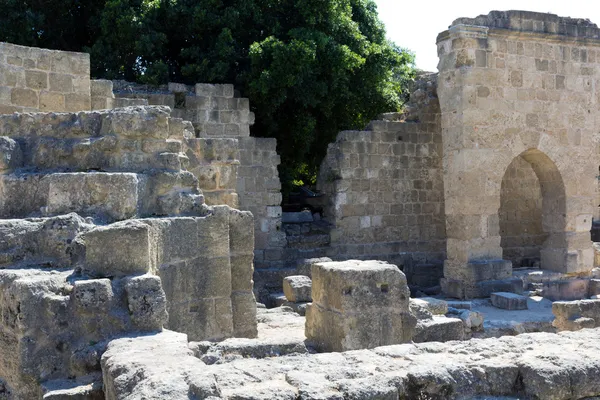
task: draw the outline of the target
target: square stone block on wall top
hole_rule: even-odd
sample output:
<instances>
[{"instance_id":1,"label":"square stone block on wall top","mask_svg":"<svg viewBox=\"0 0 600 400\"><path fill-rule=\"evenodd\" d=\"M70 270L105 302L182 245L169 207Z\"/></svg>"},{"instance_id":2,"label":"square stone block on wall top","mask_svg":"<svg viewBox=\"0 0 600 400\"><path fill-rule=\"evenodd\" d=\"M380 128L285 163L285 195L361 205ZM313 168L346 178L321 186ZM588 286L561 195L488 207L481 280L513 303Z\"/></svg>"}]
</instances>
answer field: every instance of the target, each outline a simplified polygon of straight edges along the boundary
<instances>
[{"instance_id":1,"label":"square stone block on wall top","mask_svg":"<svg viewBox=\"0 0 600 400\"><path fill-rule=\"evenodd\" d=\"M83 272L95 277L121 277L129 275L148 272L151 268L149 226L137 220L117 223L93 229L76 239L80 244L76 250Z\"/></svg>"}]
</instances>

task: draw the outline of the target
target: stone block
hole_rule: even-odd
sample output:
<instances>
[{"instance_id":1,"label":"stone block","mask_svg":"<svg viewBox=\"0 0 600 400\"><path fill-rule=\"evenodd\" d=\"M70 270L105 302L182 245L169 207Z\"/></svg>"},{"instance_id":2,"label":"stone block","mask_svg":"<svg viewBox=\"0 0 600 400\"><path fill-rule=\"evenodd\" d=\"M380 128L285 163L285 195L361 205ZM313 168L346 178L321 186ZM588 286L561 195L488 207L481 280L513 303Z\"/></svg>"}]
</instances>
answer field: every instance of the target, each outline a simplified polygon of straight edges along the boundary
<instances>
[{"instance_id":1,"label":"stone block","mask_svg":"<svg viewBox=\"0 0 600 400\"><path fill-rule=\"evenodd\" d=\"M326 257L319 258L313 258L303 259L298 261L296 269L297 271L297 275L302 275L307 276L310 278L312 274L311 270L313 265L318 263L329 262L334 261L330 258Z\"/></svg>"},{"instance_id":2,"label":"stone block","mask_svg":"<svg viewBox=\"0 0 600 400\"><path fill-rule=\"evenodd\" d=\"M447 304L449 308L471 310L473 304L469 301L447 301Z\"/></svg>"},{"instance_id":3,"label":"stone block","mask_svg":"<svg viewBox=\"0 0 600 400\"><path fill-rule=\"evenodd\" d=\"M512 293L504 292L495 292L497 293L492 293L490 298L491 302L495 307L510 310L523 310L527 309L527 297L520 295Z\"/></svg>"},{"instance_id":4,"label":"stone block","mask_svg":"<svg viewBox=\"0 0 600 400\"><path fill-rule=\"evenodd\" d=\"M33 71L29 70L25 72L25 81L27 88L37 90L46 89L48 86L48 76L46 72L40 71Z\"/></svg>"},{"instance_id":5,"label":"stone block","mask_svg":"<svg viewBox=\"0 0 600 400\"><path fill-rule=\"evenodd\" d=\"M557 301L552 304L552 311L555 317L552 325L559 331L574 331L586 328L596 328L600 326L600 300L596 299L590 300L568 301Z\"/></svg>"},{"instance_id":6,"label":"stone block","mask_svg":"<svg viewBox=\"0 0 600 400\"><path fill-rule=\"evenodd\" d=\"M312 292L312 281L309 277L301 275L294 276L289 276L283 279L283 290L286 297L288 301L293 302L308 302L312 301L311 290Z\"/></svg>"},{"instance_id":7,"label":"stone block","mask_svg":"<svg viewBox=\"0 0 600 400\"><path fill-rule=\"evenodd\" d=\"M429 297L421 297L419 298L411 299L411 301L422 306L434 315L445 315L448 311L448 304L446 301Z\"/></svg>"},{"instance_id":8,"label":"stone block","mask_svg":"<svg viewBox=\"0 0 600 400\"><path fill-rule=\"evenodd\" d=\"M600 267L600 243L595 242L593 243L594 259L594 267ZM600 231L600 229L597 230Z\"/></svg>"},{"instance_id":9,"label":"stone block","mask_svg":"<svg viewBox=\"0 0 600 400\"><path fill-rule=\"evenodd\" d=\"M39 105L40 111L45 111L49 112L51 111L56 112L60 112L65 111L65 98L64 94L55 92L40 91Z\"/></svg>"},{"instance_id":10,"label":"stone block","mask_svg":"<svg viewBox=\"0 0 600 400\"><path fill-rule=\"evenodd\" d=\"M81 235L79 240L83 241L84 251L82 266L83 272L95 277L121 277L134 274L145 273L151 269L149 226L137 220L124 221L102 227L98 227Z\"/></svg>"},{"instance_id":11,"label":"stone block","mask_svg":"<svg viewBox=\"0 0 600 400\"><path fill-rule=\"evenodd\" d=\"M48 77L50 91L54 92L65 93L73 93L73 77L70 75L55 73L50 73Z\"/></svg>"},{"instance_id":12,"label":"stone block","mask_svg":"<svg viewBox=\"0 0 600 400\"><path fill-rule=\"evenodd\" d=\"M591 297L596 295L600 295L600 279L591 279L589 280L588 289L588 297Z\"/></svg>"},{"instance_id":13,"label":"stone block","mask_svg":"<svg viewBox=\"0 0 600 400\"><path fill-rule=\"evenodd\" d=\"M254 286L253 277L254 270L253 265L253 254L244 254L242 255L233 255L230 257L231 271L231 286L233 291L252 291Z\"/></svg>"},{"instance_id":14,"label":"stone block","mask_svg":"<svg viewBox=\"0 0 600 400\"><path fill-rule=\"evenodd\" d=\"M86 94L70 93L65 95L65 111L70 112L88 111L91 110L91 97Z\"/></svg>"},{"instance_id":15,"label":"stone block","mask_svg":"<svg viewBox=\"0 0 600 400\"><path fill-rule=\"evenodd\" d=\"M177 93L184 93L188 91L186 84L169 82L168 85L168 89L170 92Z\"/></svg>"},{"instance_id":16,"label":"stone block","mask_svg":"<svg viewBox=\"0 0 600 400\"><path fill-rule=\"evenodd\" d=\"M11 92L11 101L13 105L18 106L36 108L39 106L39 100L37 92L31 89L13 88Z\"/></svg>"},{"instance_id":17,"label":"stone block","mask_svg":"<svg viewBox=\"0 0 600 400\"><path fill-rule=\"evenodd\" d=\"M258 336L257 326L257 320L256 316L257 312L257 306L255 296L251 290L246 292L234 292L231 297L233 325L233 335L236 337L254 338Z\"/></svg>"},{"instance_id":18,"label":"stone block","mask_svg":"<svg viewBox=\"0 0 600 400\"><path fill-rule=\"evenodd\" d=\"M433 315L427 307L425 302L415 301L419 299L411 298L409 304L411 314L415 316L419 320L429 320L433 319Z\"/></svg>"},{"instance_id":19,"label":"stone block","mask_svg":"<svg viewBox=\"0 0 600 400\"><path fill-rule=\"evenodd\" d=\"M233 336L233 315L231 298L226 298L215 298L201 299L193 298L183 302L174 302L168 301L168 310L169 320L167 328L180 332L186 332L190 341L215 340L221 340Z\"/></svg>"},{"instance_id":20,"label":"stone block","mask_svg":"<svg viewBox=\"0 0 600 400\"><path fill-rule=\"evenodd\" d=\"M14 140L8 137L0 136L0 171L12 170L19 167L23 166L23 156L21 148L19 144Z\"/></svg>"},{"instance_id":21,"label":"stone block","mask_svg":"<svg viewBox=\"0 0 600 400\"><path fill-rule=\"evenodd\" d=\"M127 301L130 317L135 327L141 331L160 331L167 322L168 318L165 293L161 285L161 281L158 276L150 275L143 275L127 279L125 286L127 297Z\"/></svg>"},{"instance_id":22,"label":"stone block","mask_svg":"<svg viewBox=\"0 0 600 400\"><path fill-rule=\"evenodd\" d=\"M566 301L573 300L580 300L588 297L589 285L589 280L585 279L571 279L565 280L548 282L543 284L542 292L542 296L552 301L558 301L562 300Z\"/></svg>"},{"instance_id":23,"label":"stone block","mask_svg":"<svg viewBox=\"0 0 600 400\"><path fill-rule=\"evenodd\" d=\"M111 222L136 217L138 202L138 174L126 173L59 173L49 175L44 178L48 184L47 214L66 214L74 211L83 216L92 216L98 219Z\"/></svg>"},{"instance_id":24,"label":"stone block","mask_svg":"<svg viewBox=\"0 0 600 400\"><path fill-rule=\"evenodd\" d=\"M507 260L490 260L492 261L472 262L467 263L464 272L465 279L470 282L475 282L506 279L511 277L512 273L512 263Z\"/></svg>"},{"instance_id":25,"label":"stone block","mask_svg":"<svg viewBox=\"0 0 600 400\"><path fill-rule=\"evenodd\" d=\"M101 97L112 98L114 97L113 92L113 82L109 80L95 79L90 81L90 90L91 96L96 97Z\"/></svg>"},{"instance_id":26,"label":"stone block","mask_svg":"<svg viewBox=\"0 0 600 400\"><path fill-rule=\"evenodd\" d=\"M113 296L113 292L110 279L94 279L92 280L84 280L74 282L71 296L77 308L78 312L90 313L105 312L112 306Z\"/></svg>"},{"instance_id":27,"label":"stone block","mask_svg":"<svg viewBox=\"0 0 600 400\"><path fill-rule=\"evenodd\" d=\"M315 264L312 268L313 289L312 294L313 302L306 312L306 336L320 351L341 351L375 347L406 342L411 339L416 320L409 310L409 291L404 274L394 265L376 261L366 261L350 260L342 262L328 262Z\"/></svg>"},{"instance_id":28,"label":"stone block","mask_svg":"<svg viewBox=\"0 0 600 400\"><path fill-rule=\"evenodd\" d=\"M448 296L459 299L487 298L494 292L508 292L520 294L523 293L523 280L520 278L514 278L499 280L487 281L483 281L472 284L467 283L457 280L444 278L440 281L442 288L442 292Z\"/></svg>"},{"instance_id":29,"label":"stone block","mask_svg":"<svg viewBox=\"0 0 600 400\"><path fill-rule=\"evenodd\" d=\"M448 318L444 316L435 316L430 320L423 320L418 322L415 328L415 333L412 339L414 343L433 342L445 342L453 340L463 340L465 331L462 319L454 318Z\"/></svg>"}]
</instances>

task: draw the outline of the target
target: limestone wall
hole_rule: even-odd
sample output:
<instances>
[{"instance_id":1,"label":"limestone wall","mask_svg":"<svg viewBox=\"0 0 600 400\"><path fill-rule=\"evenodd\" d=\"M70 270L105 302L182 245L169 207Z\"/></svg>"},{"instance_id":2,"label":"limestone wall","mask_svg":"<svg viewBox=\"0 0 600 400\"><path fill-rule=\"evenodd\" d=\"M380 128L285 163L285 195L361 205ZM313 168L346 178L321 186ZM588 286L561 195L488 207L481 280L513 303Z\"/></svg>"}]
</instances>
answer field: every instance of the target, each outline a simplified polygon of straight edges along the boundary
<instances>
[{"instance_id":1,"label":"limestone wall","mask_svg":"<svg viewBox=\"0 0 600 400\"><path fill-rule=\"evenodd\" d=\"M240 164L237 183L237 191L240 198L240 209L251 211L254 216L255 236L255 268L260 269L280 266L284 256L284 247L286 243L286 236L282 229L281 222L282 211L281 206L281 185L279 180L277 167L280 163L280 158L276 151L276 140L268 138L249 138L239 138L240 148Z\"/></svg>"},{"instance_id":2,"label":"limestone wall","mask_svg":"<svg viewBox=\"0 0 600 400\"><path fill-rule=\"evenodd\" d=\"M136 99L146 99L149 105L168 105L173 111L173 116L191 121L195 128L197 137L248 137L250 133L250 127L254 122L254 114L250 112L248 99L236 97L233 85L227 84L197 84L193 86L175 83L170 83L166 85L155 86L138 84L122 81L113 81L113 90L117 98Z\"/></svg>"},{"instance_id":3,"label":"limestone wall","mask_svg":"<svg viewBox=\"0 0 600 400\"><path fill-rule=\"evenodd\" d=\"M238 172L240 164L240 153L238 140L234 138L191 138L184 140L185 152L189 160L188 170L198 178L199 184L207 204L214 205L226 204L235 208L240 208L239 197L237 192Z\"/></svg>"},{"instance_id":4,"label":"limestone wall","mask_svg":"<svg viewBox=\"0 0 600 400\"><path fill-rule=\"evenodd\" d=\"M458 227L448 232L448 260L445 265L445 275L452 279L462 280L486 262L503 258L498 217L502 180L507 168L516 157L524 157L535 170L542 184L544 231L550 236L541 252L542 268L565 272L583 272L592 269L593 261L589 231L596 205L598 157L596 142L598 108L594 85L598 77L599 29L588 21L562 18L555 15L513 11L495 12L472 19L465 18L455 21L449 30L438 35L438 53L440 57L439 95L444 129L445 197L448 226ZM502 279L506 273L503 269L501 274L492 276L487 279Z\"/></svg>"},{"instance_id":5,"label":"limestone wall","mask_svg":"<svg viewBox=\"0 0 600 400\"><path fill-rule=\"evenodd\" d=\"M226 204L244 210L251 211L254 216L255 244L255 261L257 270L284 267L286 238L281 228L281 188L277 167L280 162L274 139L249 137L249 130L254 121L254 114L250 112L248 99L236 97L233 85L197 84L193 86L174 83L159 86L143 85L120 81L113 81L115 97L114 102L141 100L153 105L166 105L172 108L172 116L192 122L196 138L189 138L184 141L185 153L189 159L188 169L199 179L199 186L208 205Z\"/></svg>"},{"instance_id":6,"label":"limestone wall","mask_svg":"<svg viewBox=\"0 0 600 400\"><path fill-rule=\"evenodd\" d=\"M530 164L521 157L516 157L509 166L502 181L501 204L499 212L501 243L504 258L512 261L514 267L539 265L540 251L547 236L544 232L542 224L542 195L539 180Z\"/></svg>"},{"instance_id":7,"label":"limestone wall","mask_svg":"<svg viewBox=\"0 0 600 400\"><path fill-rule=\"evenodd\" d=\"M365 131L350 131L340 133L334 143L330 144L319 174L319 187L328 197L328 205L325 211L325 218L334 225L331 234L331 257L338 259L383 259L402 265L443 260L445 247L445 230L442 170L442 140L434 77L428 77L415 92L407 115L387 115L386 120L372 121Z\"/></svg>"},{"instance_id":8,"label":"limestone wall","mask_svg":"<svg viewBox=\"0 0 600 400\"><path fill-rule=\"evenodd\" d=\"M91 106L90 89L90 54L59 51L21 46L0 42L0 114L29 111L75 111L90 110Z\"/></svg>"}]
</instances>

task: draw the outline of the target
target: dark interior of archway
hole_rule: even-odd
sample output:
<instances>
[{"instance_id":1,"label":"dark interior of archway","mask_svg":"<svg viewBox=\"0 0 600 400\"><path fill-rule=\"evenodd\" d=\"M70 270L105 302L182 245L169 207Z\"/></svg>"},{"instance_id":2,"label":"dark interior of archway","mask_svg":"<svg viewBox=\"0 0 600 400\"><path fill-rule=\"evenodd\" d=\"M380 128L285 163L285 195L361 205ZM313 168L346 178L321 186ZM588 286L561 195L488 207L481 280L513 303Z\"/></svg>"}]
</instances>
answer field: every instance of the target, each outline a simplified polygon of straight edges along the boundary
<instances>
[{"instance_id":1,"label":"dark interior of archway","mask_svg":"<svg viewBox=\"0 0 600 400\"><path fill-rule=\"evenodd\" d=\"M547 236L543 228L543 198L539 179L530 163L519 155L512 162L507 169L503 178L501 188L501 203L499 211L501 243L503 250L503 258L512 261L514 267L539 267L540 253Z\"/></svg>"}]
</instances>

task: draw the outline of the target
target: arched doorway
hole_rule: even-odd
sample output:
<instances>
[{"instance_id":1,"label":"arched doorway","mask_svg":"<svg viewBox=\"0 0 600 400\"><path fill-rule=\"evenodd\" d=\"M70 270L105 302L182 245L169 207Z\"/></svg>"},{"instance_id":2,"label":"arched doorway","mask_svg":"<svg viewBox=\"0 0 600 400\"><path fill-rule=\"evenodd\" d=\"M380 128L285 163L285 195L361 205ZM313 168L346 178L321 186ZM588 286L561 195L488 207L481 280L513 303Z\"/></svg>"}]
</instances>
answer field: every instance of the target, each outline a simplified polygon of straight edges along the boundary
<instances>
[{"instance_id":1,"label":"arched doorway","mask_svg":"<svg viewBox=\"0 0 600 400\"><path fill-rule=\"evenodd\" d=\"M501 202L499 212L501 243L503 250L503 258L512 261L514 267L527 267L540 266L540 268L557 270L565 261L567 246L565 236L566 214L566 199L564 183L556 165L547 155L536 149L529 149L513 159L504 174L501 187Z\"/></svg>"}]
</instances>

